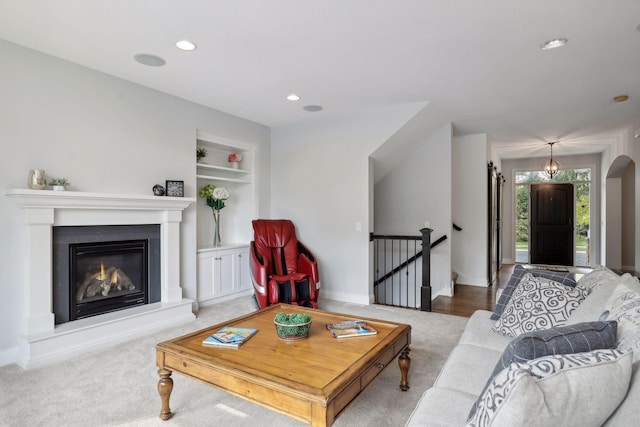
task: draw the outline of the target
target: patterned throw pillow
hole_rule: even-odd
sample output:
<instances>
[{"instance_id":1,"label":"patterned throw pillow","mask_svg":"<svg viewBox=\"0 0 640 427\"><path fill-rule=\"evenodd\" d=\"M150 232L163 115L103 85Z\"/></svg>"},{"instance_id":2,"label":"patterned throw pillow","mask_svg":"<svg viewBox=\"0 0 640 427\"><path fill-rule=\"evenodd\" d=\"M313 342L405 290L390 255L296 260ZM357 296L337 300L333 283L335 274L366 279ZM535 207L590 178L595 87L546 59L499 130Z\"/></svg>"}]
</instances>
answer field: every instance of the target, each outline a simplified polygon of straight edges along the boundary
<instances>
[{"instance_id":1,"label":"patterned throw pillow","mask_svg":"<svg viewBox=\"0 0 640 427\"><path fill-rule=\"evenodd\" d=\"M611 270L604 266L598 265L590 272L581 277L577 283L586 288L588 293L590 293L599 287L605 285L609 283L615 283L619 282L620 276Z\"/></svg>"},{"instance_id":2,"label":"patterned throw pillow","mask_svg":"<svg viewBox=\"0 0 640 427\"><path fill-rule=\"evenodd\" d=\"M491 317L492 320L497 320L502 314L508 302L511 298L513 293L518 286L522 278L525 274L530 273L534 276L547 278L571 287L576 286L575 274L571 273L544 270L528 269L519 264L516 265L508 283L502 292Z\"/></svg>"},{"instance_id":3,"label":"patterned throw pillow","mask_svg":"<svg viewBox=\"0 0 640 427\"><path fill-rule=\"evenodd\" d=\"M566 354L586 352L602 349L613 349L616 345L617 321L596 321L556 327L548 329L535 331L522 334L515 338L508 344L496 366L494 373L506 368L513 362L522 362L554 354Z\"/></svg>"},{"instance_id":4,"label":"patterned throw pillow","mask_svg":"<svg viewBox=\"0 0 640 427\"><path fill-rule=\"evenodd\" d=\"M498 373L507 368L514 362L525 362L549 355L553 355L579 353L602 349L613 349L616 345L617 322L613 321L597 322L588 322L565 326L556 327L549 329L524 333L513 339L504 350L485 386L481 395L482 396ZM474 404L467 419L473 418L479 403L479 398Z\"/></svg>"},{"instance_id":5,"label":"patterned throw pillow","mask_svg":"<svg viewBox=\"0 0 640 427\"><path fill-rule=\"evenodd\" d=\"M508 336L515 337L523 333L564 325L572 311L586 298L586 292L584 288L580 287L571 288L549 279L533 276L528 273L521 279L520 284L507 304L502 315L495 323L493 331Z\"/></svg>"},{"instance_id":6,"label":"patterned throw pillow","mask_svg":"<svg viewBox=\"0 0 640 427\"><path fill-rule=\"evenodd\" d=\"M600 318L602 320L614 320L618 322L617 349L624 351L640 349L640 288L628 282L623 282L616 287L605 305L605 311Z\"/></svg>"},{"instance_id":7,"label":"patterned throw pillow","mask_svg":"<svg viewBox=\"0 0 640 427\"><path fill-rule=\"evenodd\" d=\"M609 349L583 353L547 356L522 363L515 362L497 375L479 399L478 409L472 418L466 425L470 427L531 425L550 426L601 426L626 396L632 372L632 353L623 353L618 350ZM604 389L607 393L600 393Z\"/></svg>"}]
</instances>

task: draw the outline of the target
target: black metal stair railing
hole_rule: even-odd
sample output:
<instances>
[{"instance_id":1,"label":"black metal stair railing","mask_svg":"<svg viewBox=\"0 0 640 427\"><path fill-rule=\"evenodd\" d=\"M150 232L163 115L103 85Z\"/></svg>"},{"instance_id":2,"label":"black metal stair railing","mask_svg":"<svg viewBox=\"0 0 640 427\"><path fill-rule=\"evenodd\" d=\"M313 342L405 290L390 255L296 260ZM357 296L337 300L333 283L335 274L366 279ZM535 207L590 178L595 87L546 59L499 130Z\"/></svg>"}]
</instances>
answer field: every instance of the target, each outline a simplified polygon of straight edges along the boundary
<instances>
[{"instance_id":1,"label":"black metal stair railing","mask_svg":"<svg viewBox=\"0 0 640 427\"><path fill-rule=\"evenodd\" d=\"M374 285L374 295L375 303L379 304L411 308L418 308L423 311L431 311L430 255L432 249L447 239L445 234L431 244L430 239L432 229L423 228L420 236L390 235L382 235L370 234L370 241L374 241L374 268L375 272ZM461 231L461 227L453 224L454 229Z\"/></svg>"},{"instance_id":2,"label":"black metal stair railing","mask_svg":"<svg viewBox=\"0 0 640 427\"><path fill-rule=\"evenodd\" d=\"M395 267L390 271L386 272L383 276L374 281L374 286L378 285L402 270L422 256L422 250L417 252L399 265ZM421 240L421 236L414 237L412 236L378 236L372 235L372 237L377 238L385 238L403 240L407 239L407 242L411 240ZM438 239L430 245L430 250L447 239L447 235L443 235Z\"/></svg>"},{"instance_id":3,"label":"black metal stair railing","mask_svg":"<svg viewBox=\"0 0 640 427\"><path fill-rule=\"evenodd\" d=\"M430 242L431 229L426 228L421 230L421 236L391 235L382 235L370 234L370 241L374 242L374 297L375 303L379 304L411 308L419 308L423 311L431 311L430 260L430 250L432 246ZM447 236L442 236L434 245L446 240ZM422 258L422 263L417 262L418 258Z\"/></svg>"}]
</instances>

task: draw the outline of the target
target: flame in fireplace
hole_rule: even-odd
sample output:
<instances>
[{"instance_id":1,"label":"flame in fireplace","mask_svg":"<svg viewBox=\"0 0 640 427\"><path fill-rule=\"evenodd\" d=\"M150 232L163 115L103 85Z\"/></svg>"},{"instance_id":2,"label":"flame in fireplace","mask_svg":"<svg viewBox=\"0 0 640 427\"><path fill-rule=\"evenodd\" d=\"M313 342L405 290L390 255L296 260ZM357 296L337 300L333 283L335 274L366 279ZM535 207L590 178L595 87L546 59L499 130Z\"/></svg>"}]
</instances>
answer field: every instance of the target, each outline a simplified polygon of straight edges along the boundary
<instances>
[{"instance_id":1,"label":"flame in fireplace","mask_svg":"<svg viewBox=\"0 0 640 427\"><path fill-rule=\"evenodd\" d=\"M112 286L116 286L118 283L118 272L114 270L111 275L111 279L110 284Z\"/></svg>"},{"instance_id":2,"label":"flame in fireplace","mask_svg":"<svg viewBox=\"0 0 640 427\"><path fill-rule=\"evenodd\" d=\"M105 264L101 263L100 272L98 275L98 280L104 281L105 279L105 274L104 265Z\"/></svg>"}]
</instances>

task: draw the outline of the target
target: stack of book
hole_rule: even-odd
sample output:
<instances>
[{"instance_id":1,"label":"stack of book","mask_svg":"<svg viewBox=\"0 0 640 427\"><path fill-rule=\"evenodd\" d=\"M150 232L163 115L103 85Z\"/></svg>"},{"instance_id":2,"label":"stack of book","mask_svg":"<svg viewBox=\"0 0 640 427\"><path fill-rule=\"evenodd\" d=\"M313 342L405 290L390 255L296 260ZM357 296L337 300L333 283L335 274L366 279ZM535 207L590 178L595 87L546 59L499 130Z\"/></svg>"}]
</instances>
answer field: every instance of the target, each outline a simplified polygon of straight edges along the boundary
<instances>
[{"instance_id":1,"label":"stack of book","mask_svg":"<svg viewBox=\"0 0 640 427\"><path fill-rule=\"evenodd\" d=\"M203 345L217 346L222 347L229 347L236 348L243 344L259 330L252 328L225 326L210 336L203 340Z\"/></svg>"}]
</instances>

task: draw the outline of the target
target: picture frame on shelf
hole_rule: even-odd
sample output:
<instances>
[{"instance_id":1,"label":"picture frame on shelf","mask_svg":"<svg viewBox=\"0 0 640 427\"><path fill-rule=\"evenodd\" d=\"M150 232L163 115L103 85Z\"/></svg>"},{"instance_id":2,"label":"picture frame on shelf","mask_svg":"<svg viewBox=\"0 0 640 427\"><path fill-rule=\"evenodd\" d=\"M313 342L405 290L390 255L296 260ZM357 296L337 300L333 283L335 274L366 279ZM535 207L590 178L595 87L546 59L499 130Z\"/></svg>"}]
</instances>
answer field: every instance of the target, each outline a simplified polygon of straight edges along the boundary
<instances>
[{"instance_id":1,"label":"picture frame on shelf","mask_svg":"<svg viewBox=\"0 0 640 427\"><path fill-rule=\"evenodd\" d=\"M184 197L184 181L170 180L166 180L165 191L165 195L171 197Z\"/></svg>"}]
</instances>

